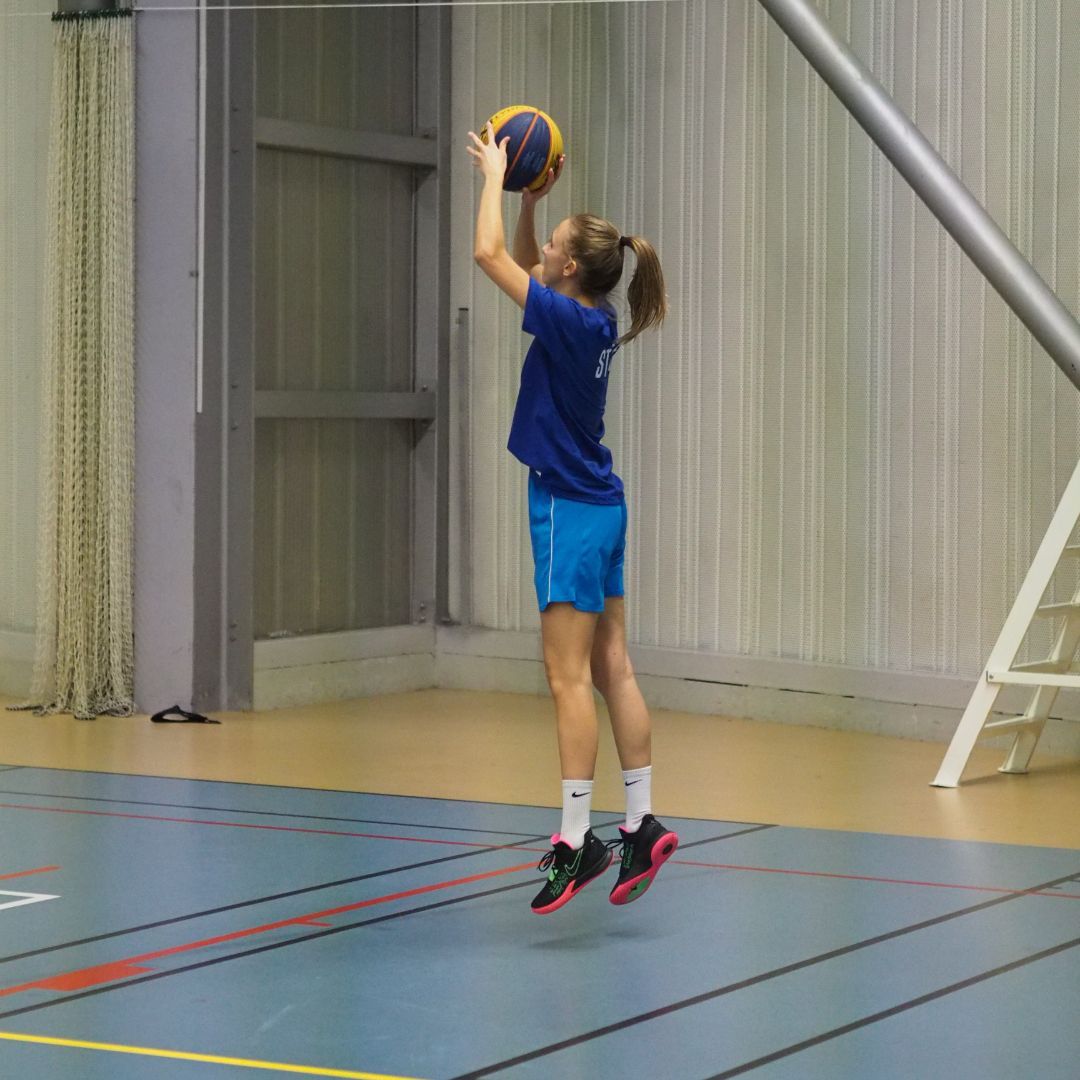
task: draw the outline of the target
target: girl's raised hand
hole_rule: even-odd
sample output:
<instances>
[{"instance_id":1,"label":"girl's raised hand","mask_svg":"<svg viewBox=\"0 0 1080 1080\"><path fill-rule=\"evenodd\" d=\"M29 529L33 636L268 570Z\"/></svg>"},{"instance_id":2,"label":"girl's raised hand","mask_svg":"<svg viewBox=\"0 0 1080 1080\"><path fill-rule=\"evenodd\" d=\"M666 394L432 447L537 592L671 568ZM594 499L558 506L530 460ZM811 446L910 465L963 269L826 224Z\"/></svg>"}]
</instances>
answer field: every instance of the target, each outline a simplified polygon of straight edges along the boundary
<instances>
[{"instance_id":1,"label":"girl's raised hand","mask_svg":"<svg viewBox=\"0 0 1080 1080\"><path fill-rule=\"evenodd\" d=\"M547 178L543 186L535 191L531 191L527 188L522 190L522 207L532 207L542 198L549 193L561 174L566 159L565 155L560 155L554 167L549 170Z\"/></svg>"},{"instance_id":2,"label":"girl's raised hand","mask_svg":"<svg viewBox=\"0 0 1080 1080\"><path fill-rule=\"evenodd\" d=\"M493 127L490 121L485 125L486 142L471 130L468 134L474 145L466 147L467 152L474 158L474 163L481 171L486 179L490 178L497 179L501 185L505 175L507 158L506 149L509 137L504 138L500 144L495 144Z\"/></svg>"}]
</instances>

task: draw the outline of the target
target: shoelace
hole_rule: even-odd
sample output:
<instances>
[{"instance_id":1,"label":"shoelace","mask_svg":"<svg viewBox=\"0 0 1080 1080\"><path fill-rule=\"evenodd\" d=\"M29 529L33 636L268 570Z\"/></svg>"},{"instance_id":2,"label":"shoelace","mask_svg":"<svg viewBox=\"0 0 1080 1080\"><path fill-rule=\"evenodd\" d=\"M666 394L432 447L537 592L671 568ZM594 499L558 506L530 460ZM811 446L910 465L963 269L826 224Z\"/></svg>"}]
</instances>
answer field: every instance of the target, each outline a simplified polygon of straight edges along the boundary
<instances>
[{"instance_id":1,"label":"shoelace","mask_svg":"<svg viewBox=\"0 0 1080 1080\"><path fill-rule=\"evenodd\" d=\"M627 866L632 856L634 845L633 837L627 838L620 837L604 842L604 847L609 850L621 849L618 856L623 866ZM551 847L542 857L537 865L537 870L544 872L552 869L556 859L556 849ZM566 872L566 867L556 866L554 873L558 874Z\"/></svg>"},{"instance_id":2,"label":"shoelace","mask_svg":"<svg viewBox=\"0 0 1080 1080\"><path fill-rule=\"evenodd\" d=\"M564 860L561 865L556 864L557 853L554 847L543 856L537 865L538 870L548 872L549 881L555 884L564 885L569 880L570 874L571 859Z\"/></svg>"},{"instance_id":3,"label":"shoelace","mask_svg":"<svg viewBox=\"0 0 1080 1080\"><path fill-rule=\"evenodd\" d=\"M626 867L631 859L634 845L633 838L624 838L620 837L605 842L605 848L613 851L617 848L621 848L619 856L622 866Z\"/></svg>"},{"instance_id":4,"label":"shoelace","mask_svg":"<svg viewBox=\"0 0 1080 1080\"><path fill-rule=\"evenodd\" d=\"M552 848L542 857L537 866L537 869L541 871L545 871L549 870L554 862L556 855L554 848Z\"/></svg>"}]
</instances>

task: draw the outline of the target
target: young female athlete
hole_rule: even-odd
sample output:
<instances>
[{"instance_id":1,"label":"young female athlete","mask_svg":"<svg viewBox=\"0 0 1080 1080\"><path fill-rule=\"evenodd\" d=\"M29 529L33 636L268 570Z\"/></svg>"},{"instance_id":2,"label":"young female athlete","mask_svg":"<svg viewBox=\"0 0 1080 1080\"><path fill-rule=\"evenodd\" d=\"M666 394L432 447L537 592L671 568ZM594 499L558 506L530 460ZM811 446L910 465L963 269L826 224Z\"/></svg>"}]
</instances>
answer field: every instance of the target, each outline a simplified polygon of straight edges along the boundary
<instances>
[{"instance_id":1,"label":"young female athlete","mask_svg":"<svg viewBox=\"0 0 1080 1080\"><path fill-rule=\"evenodd\" d=\"M663 320L667 308L658 255L646 239L622 236L612 223L584 213L559 222L541 252L536 246L534 216L536 203L550 191L563 167L562 158L537 193L524 190L511 253L505 243L502 213L502 184L506 167L506 140L497 146L489 123L485 141L471 131L468 150L484 178L476 229L474 258L486 275L524 310L523 330L535 338L525 358L508 449L529 468L529 512L546 675L555 704L563 793L562 824L540 866L549 878L532 902L532 911L543 915L559 909L612 863L612 847L621 846L621 869L609 900L625 905L645 892L679 840L651 814L651 722L627 654L624 614L623 564L627 515L621 479L613 472L611 454L601 442L609 371L619 346ZM627 810L621 841L604 844L590 831L590 809L598 737L593 685L606 700L625 783ZM626 248L632 249L638 264L628 290L632 327L620 339L608 295L621 279Z\"/></svg>"}]
</instances>

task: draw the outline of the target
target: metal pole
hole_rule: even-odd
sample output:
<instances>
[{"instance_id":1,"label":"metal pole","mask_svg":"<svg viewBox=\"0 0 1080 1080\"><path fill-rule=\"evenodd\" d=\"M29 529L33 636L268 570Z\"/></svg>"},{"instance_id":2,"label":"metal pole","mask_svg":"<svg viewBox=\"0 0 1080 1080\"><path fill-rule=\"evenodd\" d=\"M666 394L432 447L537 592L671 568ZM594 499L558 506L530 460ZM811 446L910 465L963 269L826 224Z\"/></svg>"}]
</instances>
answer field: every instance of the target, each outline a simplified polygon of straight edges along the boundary
<instances>
[{"instance_id":1,"label":"metal pole","mask_svg":"<svg viewBox=\"0 0 1080 1080\"><path fill-rule=\"evenodd\" d=\"M1080 325L941 157L856 56L837 37L809 0L758 0L879 147L1069 379L1080 390Z\"/></svg>"}]
</instances>

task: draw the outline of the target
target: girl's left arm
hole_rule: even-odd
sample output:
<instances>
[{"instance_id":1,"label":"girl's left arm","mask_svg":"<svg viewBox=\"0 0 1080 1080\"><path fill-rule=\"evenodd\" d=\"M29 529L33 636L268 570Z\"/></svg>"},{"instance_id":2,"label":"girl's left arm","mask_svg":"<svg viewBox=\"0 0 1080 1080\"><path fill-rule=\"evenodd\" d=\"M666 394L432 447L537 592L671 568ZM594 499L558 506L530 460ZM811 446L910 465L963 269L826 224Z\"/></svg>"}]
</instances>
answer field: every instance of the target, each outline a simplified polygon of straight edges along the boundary
<instances>
[{"instance_id":1,"label":"girl's left arm","mask_svg":"<svg viewBox=\"0 0 1080 1080\"><path fill-rule=\"evenodd\" d=\"M484 185L481 195L477 220L474 249L475 261L489 278L524 310L527 299L530 277L528 272L516 263L506 247L502 211L502 185L506 164L506 139L501 145L495 146L493 131L489 123L487 132L488 142L484 142L473 132L468 133L474 145L467 148L484 177Z\"/></svg>"}]
</instances>

